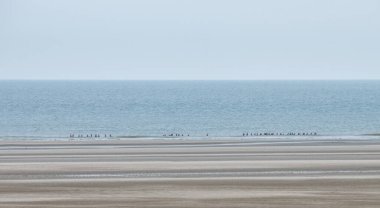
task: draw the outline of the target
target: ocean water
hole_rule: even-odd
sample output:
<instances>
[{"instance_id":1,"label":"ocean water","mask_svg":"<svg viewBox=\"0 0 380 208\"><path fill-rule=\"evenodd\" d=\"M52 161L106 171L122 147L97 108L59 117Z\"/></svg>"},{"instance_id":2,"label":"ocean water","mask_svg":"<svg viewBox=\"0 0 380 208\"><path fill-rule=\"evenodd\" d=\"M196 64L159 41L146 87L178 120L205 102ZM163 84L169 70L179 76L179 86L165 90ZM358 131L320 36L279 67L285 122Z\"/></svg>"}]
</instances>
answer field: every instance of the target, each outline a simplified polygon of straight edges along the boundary
<instances>
[{"instance_id":1,"label":"ocean water","mask_svg":"<svg viewBox=\"0 0 380 208\"><path fill-rule=\"evenodd\" d=\"M380 81L0 81L0 138L22 137L35 138L68 137L70 133L77 134L111 134L115 136L160 136L164 134L177 133L193 136L205 136L208 132L209 136L240 136L244 132L316 132L320 135L350 135L373 134L380 132Z\"/></svg>"}]
</instances>

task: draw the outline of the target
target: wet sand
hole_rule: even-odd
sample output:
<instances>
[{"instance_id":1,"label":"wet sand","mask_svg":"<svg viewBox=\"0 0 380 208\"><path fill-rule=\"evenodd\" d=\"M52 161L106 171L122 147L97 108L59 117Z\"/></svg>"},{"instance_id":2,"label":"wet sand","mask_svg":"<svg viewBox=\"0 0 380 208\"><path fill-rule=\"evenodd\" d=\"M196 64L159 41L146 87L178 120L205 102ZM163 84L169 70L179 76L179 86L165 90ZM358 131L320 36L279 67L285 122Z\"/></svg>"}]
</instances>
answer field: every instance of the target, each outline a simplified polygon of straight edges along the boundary
<instances>
[{"instance_id":1,"label":"wet sand","mask_svg":"<svg viewBox=\"0 0 380 208\"><path fill-rule=\"evenodd\" d=\"M380 142L375 140L309 140L287 141L283 139L230 139L185 140L134 139L122 140L96 141L0 141L0 207L148 207L279 207L380 207Z\"/></svg>"}]
</instances>

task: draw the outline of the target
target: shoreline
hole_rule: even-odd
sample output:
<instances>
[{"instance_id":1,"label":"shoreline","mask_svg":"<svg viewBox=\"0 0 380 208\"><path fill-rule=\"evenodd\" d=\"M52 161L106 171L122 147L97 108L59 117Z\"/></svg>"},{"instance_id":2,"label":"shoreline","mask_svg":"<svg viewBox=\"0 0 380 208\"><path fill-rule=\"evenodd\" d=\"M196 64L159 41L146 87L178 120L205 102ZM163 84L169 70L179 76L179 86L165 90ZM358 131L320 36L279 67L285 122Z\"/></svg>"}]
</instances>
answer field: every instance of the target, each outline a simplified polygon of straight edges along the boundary
<instances>
[{"instance_id":1,"label":"shoreline","mask_svg":"<svg viewBox=\"0 0 380 208\"><path fill-rule=\"evenodd\" d=\"M43 136L0 136L0 142L3 141L115 141L122 140L120 141L137 140L174 140L190 140L188 141L195 140L193 141L202 140L208 140L212 141L217 140L236 140L240 141L244 140L249 141L270 140L290 140L288 141L297 140L349 140L371 140L380 139L380 134L363 134L359 135L313 135L307 136L299 135L301 136L293 135L282 135L254 136L124 136L102 137L98 138L92 137L75 137Z\"/></svg>"}]
</instances>

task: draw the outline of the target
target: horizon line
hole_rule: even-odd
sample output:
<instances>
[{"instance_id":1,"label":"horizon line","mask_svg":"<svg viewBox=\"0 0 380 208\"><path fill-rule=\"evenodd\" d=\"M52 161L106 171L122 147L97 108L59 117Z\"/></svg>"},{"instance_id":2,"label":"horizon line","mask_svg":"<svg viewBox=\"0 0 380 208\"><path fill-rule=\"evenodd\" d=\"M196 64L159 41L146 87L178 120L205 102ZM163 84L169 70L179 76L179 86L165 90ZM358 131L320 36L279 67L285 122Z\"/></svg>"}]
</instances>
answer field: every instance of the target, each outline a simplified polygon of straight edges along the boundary
<instances>
[{"instance_id":1,"label":"horizon line","mask_svg":"<svg viewBox=\"0 0 380 208\"><path fill-rule=\"evenodd\" d=\"M379 79L0 79L0 81L380 81L380 77Z\"/></svg>"}]
</instances>

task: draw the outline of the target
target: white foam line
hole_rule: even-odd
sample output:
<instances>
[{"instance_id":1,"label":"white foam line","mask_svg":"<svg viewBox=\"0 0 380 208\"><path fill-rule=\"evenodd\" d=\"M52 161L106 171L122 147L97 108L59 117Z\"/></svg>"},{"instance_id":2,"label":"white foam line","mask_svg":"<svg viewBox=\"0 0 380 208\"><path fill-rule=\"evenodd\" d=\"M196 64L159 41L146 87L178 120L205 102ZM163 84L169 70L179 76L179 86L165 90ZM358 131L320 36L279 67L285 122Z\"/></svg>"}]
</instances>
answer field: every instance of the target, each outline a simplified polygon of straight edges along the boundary
<instances>
[{"instance_id":1,"label":"white foam line","mask_svg":"<svg viewBox=\"0 0 380 208\"><path fill-rule=\"evenodd\" d=\"M54 175L59 177L80 178L100 178L104 177L119 178L142 178L149 177L147 178L162 177L208 177L212 176L219 177L242 177L257 176L290 175L298 176L309 175L319 175L323 176L323 175L346 174L380 174L380 170L339 170L335 171L274 171L252 172L192 172L182 173L178 172L154 173L107 173L103 174L99 173L93 174L70 174Z\"/></svg>"}]
</instances>

